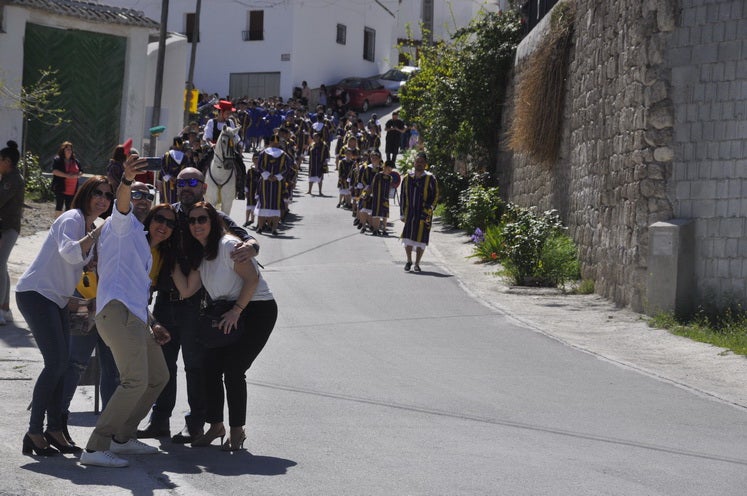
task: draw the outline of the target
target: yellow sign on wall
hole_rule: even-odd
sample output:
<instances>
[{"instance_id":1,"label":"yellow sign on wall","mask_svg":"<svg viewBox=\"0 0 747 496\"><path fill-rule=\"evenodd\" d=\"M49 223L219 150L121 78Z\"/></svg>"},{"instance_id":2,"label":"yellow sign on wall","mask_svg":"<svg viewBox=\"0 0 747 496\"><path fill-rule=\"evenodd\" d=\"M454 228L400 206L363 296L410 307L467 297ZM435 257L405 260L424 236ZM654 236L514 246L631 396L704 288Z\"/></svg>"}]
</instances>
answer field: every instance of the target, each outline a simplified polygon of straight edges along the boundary
<instances>
[{"instance_id":1,"label":"yellow sign on wall","mask_svg":"<svg viewBox=\"0 0 747 496\"><path fill-rule=\"evenodd\" d=\"M191 91L191 95L189 103L189 113L196 114L198 110L199 90L193 89ZM185 103L184 102L185 109L187 102L187 90L185 89L184 93L184 97Z\"/></svg>"}]
</instances>

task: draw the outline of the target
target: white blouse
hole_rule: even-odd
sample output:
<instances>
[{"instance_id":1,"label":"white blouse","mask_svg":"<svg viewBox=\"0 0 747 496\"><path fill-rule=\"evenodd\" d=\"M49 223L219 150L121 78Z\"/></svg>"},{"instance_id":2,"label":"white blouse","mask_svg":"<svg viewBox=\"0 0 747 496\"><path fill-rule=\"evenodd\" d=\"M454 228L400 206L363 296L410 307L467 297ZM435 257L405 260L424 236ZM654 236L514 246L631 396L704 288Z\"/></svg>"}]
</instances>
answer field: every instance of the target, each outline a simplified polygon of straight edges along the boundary
<instances>
[{"instance_id":1,"label":"white blouse","mask_svg":"<svg viewBox=\"0 0 747 496\"><path fill-rule=\"evenodd\" d=\"M235 248L243 242L231 235L224 235L220 240L219 248L217 257L212 260L203 260L198 268L203 286L213 300L222 299L237 300L243 286L243 280L233 269L234 263L230 255ZM266 301L275 299L270 290L259 269L256 259L252 257L251 261L259 276L259 283L250 301Z\"/></svg>"}]
</instances>

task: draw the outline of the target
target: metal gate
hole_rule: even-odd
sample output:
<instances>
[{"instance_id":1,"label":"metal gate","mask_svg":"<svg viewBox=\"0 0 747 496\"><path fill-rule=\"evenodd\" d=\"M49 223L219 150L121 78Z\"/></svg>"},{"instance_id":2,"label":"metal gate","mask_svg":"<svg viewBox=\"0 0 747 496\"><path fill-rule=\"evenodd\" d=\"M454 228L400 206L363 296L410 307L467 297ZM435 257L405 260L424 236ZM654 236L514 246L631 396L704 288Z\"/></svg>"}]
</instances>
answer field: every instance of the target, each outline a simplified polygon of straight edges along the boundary
<instances>
[{"instance_id":1,"label":"metal gate","mask_svg":"<svg viewBox=\"0 0 747 496\"><path fill-rule=\"evenodd\" d=\"M28 150L39 156L43 167L49 167L61 143L67 140L73 142L76 154L86 172L103 173L114 147L118 144L120 133L121 106L125 66L126 38L86 31L57 29L28 23L25 30L23 85L27 86L39 80L39 70L50 68L57 71L56 79L60 85L61 94L50 101L50 107L65 109L64 118L69 121L60 126L53 127L37 120L31 120L28 127L27 146Z\"/></svg>"},{"instance_id":2,"label":"metal gate","mask_svg":"<svg viewBox=\"0 0 747 496\"><path fill-rule=\"evenodd\" d=\"M280 72L269 72L265 73L230 73L229 93L233 99L237 99L242 97L255 98L266 98L274 96L280 96Z\"/></svg>"}]
</instances>

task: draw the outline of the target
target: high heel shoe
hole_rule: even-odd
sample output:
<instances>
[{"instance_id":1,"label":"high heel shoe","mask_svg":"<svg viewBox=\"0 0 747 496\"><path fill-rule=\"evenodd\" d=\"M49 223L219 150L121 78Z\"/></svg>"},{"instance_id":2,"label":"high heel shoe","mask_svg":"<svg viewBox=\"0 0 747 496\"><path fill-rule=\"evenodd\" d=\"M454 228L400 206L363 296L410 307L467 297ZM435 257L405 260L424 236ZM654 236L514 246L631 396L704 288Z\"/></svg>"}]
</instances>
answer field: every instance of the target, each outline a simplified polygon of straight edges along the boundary
<instances>
[{"instance_id":1,"label":"high heel shoe","mask_svg":"<svg viewBox=\"0 0 747 496\"><path fill-rule=\"evenodd\" d=\"M230 438L222 445L221 450L224 451L234 451L243 449L243 445L246 438L245 430L242 426L237 428L231 428Z\"/></svg>"},{"instance_id":2,"label":"high heel shoe","mask_svg":"<svg viewBox=\"0 0 747 496\"><path fill-rule=\"evenodd\" d=\"M78 454L82 452L82 448L74 445L67 444L63 444L56 439L49 431L44 432L44 436L49 443L61 453L66 454Z\"/></svg>"},{"instance_id":3,"label":"high heel shoe","mask_svg":"<svg viewBox=\"0 0 747 496\"><path fill-rule=\"evenodd\" d=\"M192 447L205 447L210 445L216 438L220 437L221 445L223 444L223 441L226 434L225 427L221 425L219 428L213 429L213 427L209 428L203 435L194 440L191 444Z\"/></svg>"},{"instance_id":4,"label":"high heel shoe","mask_svg":"<svg viewBox=\"0 0 747 496\"><path fill-rule=\"evenodd\" d=\"M31 438L28 433L24 435L23 441L22 454L26 455L30 455L34 453L41 456L51 456L55 455L59 453L59 451L52 447L48 446L40 448L35 444Z\"/></svg>"}]
</instances>

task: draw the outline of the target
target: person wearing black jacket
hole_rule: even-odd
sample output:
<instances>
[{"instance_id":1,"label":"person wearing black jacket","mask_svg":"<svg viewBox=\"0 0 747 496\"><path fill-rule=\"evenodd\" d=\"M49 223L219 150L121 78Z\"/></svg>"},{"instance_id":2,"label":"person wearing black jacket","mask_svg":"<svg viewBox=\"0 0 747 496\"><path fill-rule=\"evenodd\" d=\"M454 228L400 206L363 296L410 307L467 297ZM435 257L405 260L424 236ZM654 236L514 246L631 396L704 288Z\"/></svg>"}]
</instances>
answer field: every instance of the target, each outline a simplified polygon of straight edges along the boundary
<instances>
[{"instance_id":1,"label":"person wearing black jacket","mask_svg":"<svg viewBox=\"0 0 747 496\"><path fill-rule=\"evenodd\" d=\"M52 165L52 190L55 196L55 216L58 217L65 211L69 210L70 206L78 187L78 179L83 173L81 165L75 156L72 143L68 141L64 141L61 145L55 158Z\"/></svg>"},{"instance_id":2,"label":"person wearing black jacket","mask_svg":"<svg viewBox=\"0 0 747 496\"><path fill-rule=\"evenodd\" d=\"M171 378L153 406L148 427L138 431L138 438L156 438L170 436L170 417L176 403L177 380L176 376L178 355L181 348L186 377L187 395L190 412L185 418L187 427L171 438L173 442L183 444L203 435L206 411L204 376L203 370L204 348L197 340L197 326L202 290L189 298L182 299L169 273L162 271L158 278L156 299L153 312L155 320L169 330L172 339L162 347ZM203 200L206 187L203 174L197 168L187 167L177 175L177 194L180 201L172 205L176 212L177 224L174 241L176 248L177 262L186 275L190 270L189 262L184 256L187 237L191 235L188 226L188 211L196 203ZM259 252L259 246L253 237L226 215L220 214L229 231L244 242L231 254L236 263L246 263Z\"/></svg>"}]
</instances>

